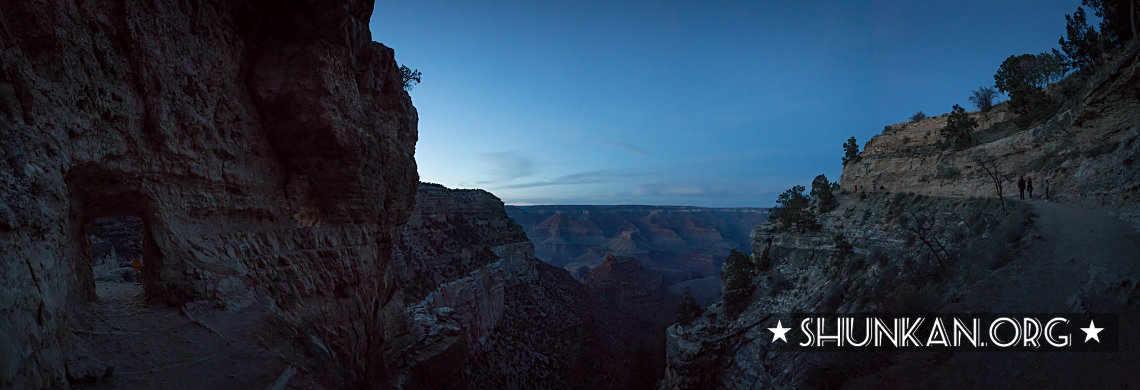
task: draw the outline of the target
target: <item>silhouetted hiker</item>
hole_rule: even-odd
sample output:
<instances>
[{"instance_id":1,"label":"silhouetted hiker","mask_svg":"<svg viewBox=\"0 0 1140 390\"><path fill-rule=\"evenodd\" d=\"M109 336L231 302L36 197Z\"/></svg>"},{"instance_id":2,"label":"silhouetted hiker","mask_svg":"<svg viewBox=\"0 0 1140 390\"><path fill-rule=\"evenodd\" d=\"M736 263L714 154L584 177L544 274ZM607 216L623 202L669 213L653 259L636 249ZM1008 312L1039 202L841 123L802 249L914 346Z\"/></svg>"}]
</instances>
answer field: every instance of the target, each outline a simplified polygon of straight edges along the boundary
<instances>
[{"instance_id":1,"label":"silhouetted hiker","mask_svg":"<svg viewBox=\"0 0 1140 390\"><path fill-rule=\"evenodd\" d=\"M1021 176L1018 181L1017 184L1019 191L1019 197L1020 201L1025 199L1024 193L1026 188L1026 181L1024 177L1025 176Z\"/></svg>"},{"instance_id":2,"label":"silhouetted hiker","mask_svg":"<svg viewBox=\"0 0 1140 390\"><path fill-rule=\"evenodd\" d=\"M1028 193L1028 199L1030 200L1034 199L1032 197L1033 189L1032 178L1028 178L1026 181L1026 189Z\"/></svg>"},{"instance_id":3,"label":"silhouetted hiker","mask_svg":"<svg viewBox=\"0 0 1140 390\"><path fill-rule=\"evenodd\" d=\"M1050 185L1048 180L1047 179L1044 183L1043 187L1044 193L1044 198L1047 203L1049 200L1049 189Z\"/></svg>"},{"instance_id":4,"label":"silhouetted hiker","mask_svg":"<svg viewBox=\"0 0 1140 390\"><path fill-rule=\"evenodd\" d=\"M135 269L136 284L141 284L141 277L140 273L142 266L141 260L137 256L132 259L131 268Z\"/></svg>"}]
</instances>

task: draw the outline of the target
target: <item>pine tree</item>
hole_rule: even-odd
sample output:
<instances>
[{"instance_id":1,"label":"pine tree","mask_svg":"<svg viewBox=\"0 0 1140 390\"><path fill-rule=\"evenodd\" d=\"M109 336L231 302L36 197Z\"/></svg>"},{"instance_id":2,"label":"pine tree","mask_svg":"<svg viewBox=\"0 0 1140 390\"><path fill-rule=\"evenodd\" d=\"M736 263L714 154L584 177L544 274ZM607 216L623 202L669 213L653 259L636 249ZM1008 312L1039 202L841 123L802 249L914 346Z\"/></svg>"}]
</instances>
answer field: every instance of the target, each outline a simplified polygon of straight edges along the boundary
<instances>
[{"instance_id":1,"label":"pine tree","mask_svg":"<svg viewBox=\"0 0 1140 390\"><path fill-rule=\"evenodd\" d=\"M849 163L857 162L860 158L859 153L859 147L855 137L850 137L843 145L844 152L844 156L842 160L842 165L845 166Z\"/></svg>"},{"instance_id":2,"label":"pine tree","mask_svg":"<svg viewBox=\"0 0 1140 390\"><path fill-rule=\"evenodd\" d=\"M978 125L976 121L966 113L964 109L958 105L954 105L947 121L947 125L941 130L941 135L947 143L958 148L965 148L971 146L973 142L971 133Z\"/></svg>"}]
</instances>

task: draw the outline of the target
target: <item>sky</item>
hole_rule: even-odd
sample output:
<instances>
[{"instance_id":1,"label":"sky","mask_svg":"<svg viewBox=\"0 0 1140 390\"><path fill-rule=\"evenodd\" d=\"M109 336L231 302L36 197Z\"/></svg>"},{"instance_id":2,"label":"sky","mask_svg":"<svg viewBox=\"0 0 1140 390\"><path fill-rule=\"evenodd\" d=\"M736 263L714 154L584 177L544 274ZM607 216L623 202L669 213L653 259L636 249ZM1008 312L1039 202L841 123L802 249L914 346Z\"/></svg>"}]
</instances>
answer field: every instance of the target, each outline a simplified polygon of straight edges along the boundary
<instances>
[{"instance_id":1,"label":"sky","mask_svg":"<svg viewBox=\"0 0 1140 390\"><path fill-rule=\"evenodd\" d=\"M861 146L887 125L902 122L920 110L931 116L947 112L955 103L972 110L967 97L980 86L993 86L993 73L1008 55L1049 51L1065 31L1064 15L1073 12L1081 1L751 1L383 1L377 1L370 23L373 40L394 48L398 63L422 71L423 81L409 92L420 116L416 156L421 180L456 188L483 188L512 204L634 204L721 207L770 207L779 193L797 184L807 186L818 173L838 181L844 141L854 135Z\"/></svg>"}]
</instances>

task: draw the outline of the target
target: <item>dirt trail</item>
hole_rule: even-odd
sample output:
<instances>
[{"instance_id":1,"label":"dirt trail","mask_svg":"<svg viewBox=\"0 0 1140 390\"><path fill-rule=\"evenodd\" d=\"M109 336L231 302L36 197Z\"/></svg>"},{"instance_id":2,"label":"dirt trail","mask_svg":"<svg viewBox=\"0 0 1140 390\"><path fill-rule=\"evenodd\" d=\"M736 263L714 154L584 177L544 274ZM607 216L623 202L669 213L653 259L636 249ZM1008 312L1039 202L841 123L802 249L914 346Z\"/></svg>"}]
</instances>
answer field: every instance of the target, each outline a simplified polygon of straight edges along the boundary
<instances>
[{"instance_id":1,"label":"dirt trail","mask_svg":"<svg viewBox=\"0 0 1140 390\"><path fill-rule=\"evenodd\" d=\"M218 310L204 310L199 314L160 304L147 304L142 296L142 286L131 283L101 283L96 284L98 300L87 306L79 316L74 332L90 346L93 357L113 364L113 373L95 383L73 385L79 389L263 389L275 381L288 367L281 355L260 347L257 342L262 332L255 328L260 313L252 308L231 313ZM199 323L191 320L186 314L193 316Z\"/></svg>"},{"instance_id":2,"label":"dirt trail","mask_svg":"<svg viewBox=\"0 0 1140 390\"><path fill-rule=\"evenodd\" d=\"M942 312L1079 313L1093 312L1121 314L1121 339L1119 352L1003 352L919 353L903 354L893 366L848 383L851 388L874 388L893 385L919 388L1134 388L1139 385L1140 339L1140 232L1132 225L1110 215L1107 211L1089 209L1073 205L1031 201L1036 216L1028 243L1016 259L968 288L965 300L956 306L945 308Z\"/></svg>"}]
</instances>

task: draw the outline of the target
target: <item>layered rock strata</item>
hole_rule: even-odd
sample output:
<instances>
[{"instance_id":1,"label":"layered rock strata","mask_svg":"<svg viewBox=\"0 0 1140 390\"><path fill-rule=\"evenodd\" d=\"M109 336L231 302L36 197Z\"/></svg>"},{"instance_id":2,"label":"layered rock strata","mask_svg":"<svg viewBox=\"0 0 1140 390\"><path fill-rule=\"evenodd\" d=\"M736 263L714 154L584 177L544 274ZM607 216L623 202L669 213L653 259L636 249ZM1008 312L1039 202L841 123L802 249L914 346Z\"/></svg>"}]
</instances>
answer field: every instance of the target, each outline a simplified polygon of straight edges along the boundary
<instances>
[{"instance_id":1,"label":"layered rock strata","mask_svg":"<svg viewBox=\"0 0 1140 390\"><path fill-rule=\"evenodd\" d=\"M75 359L69 314L95 297L85 226L98 217L133 215L143 220L144 287L150 301L174 304L205 300L229 307L255 301L274 306L287 326L328 346L341 383L362 383L379 374L378 308L387 294L381 281L400 228L411 211L417 179L414 151L418 115L405 91L392 50L370 40L371 1L192 1L174 2L10 2L0 9L0 159L6 168L0 171L0 244L0 388L66 388L69 361Z\"/></svg>"}]
</instances>

